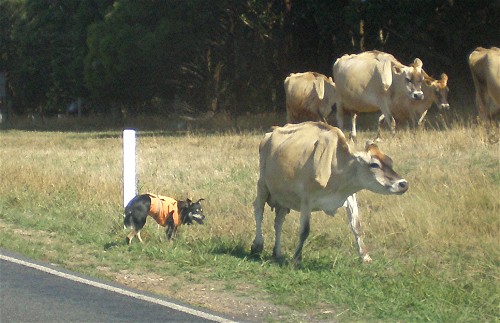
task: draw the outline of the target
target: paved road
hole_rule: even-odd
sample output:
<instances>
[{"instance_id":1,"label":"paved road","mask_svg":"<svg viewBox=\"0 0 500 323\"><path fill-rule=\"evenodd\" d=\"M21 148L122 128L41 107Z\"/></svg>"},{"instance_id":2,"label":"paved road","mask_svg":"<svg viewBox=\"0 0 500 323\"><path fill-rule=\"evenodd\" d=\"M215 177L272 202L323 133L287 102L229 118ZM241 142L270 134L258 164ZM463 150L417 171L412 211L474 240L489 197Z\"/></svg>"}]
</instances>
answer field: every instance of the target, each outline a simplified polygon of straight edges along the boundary
<instances>
[{"instance_id":1,"label":"paved road","mask_svg":"<svg viewBox=\"0 0 500 323\"><path fill-rule=\"evenodd\" d=\"M16 255L10 254L0 249L0 322L4 323L11 322L232 322L219 316L188 307L175 302L121 286L101 282L44 264L34 263Z\"/></svg>"}]
</instances>

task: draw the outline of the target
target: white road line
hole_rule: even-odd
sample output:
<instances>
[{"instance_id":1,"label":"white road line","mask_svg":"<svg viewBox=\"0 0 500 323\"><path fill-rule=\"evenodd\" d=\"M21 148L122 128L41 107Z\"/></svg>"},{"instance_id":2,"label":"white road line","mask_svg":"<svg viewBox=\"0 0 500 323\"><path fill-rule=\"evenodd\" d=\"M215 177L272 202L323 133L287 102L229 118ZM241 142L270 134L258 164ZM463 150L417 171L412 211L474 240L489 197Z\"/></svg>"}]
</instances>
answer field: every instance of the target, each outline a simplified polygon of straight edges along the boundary
<instances>
[{"instance_id":1,"label":"white road line","mask_svg":"<svg viewBox=\"0 0 500 323\"><path fill-rule=\"evenodd\" d=\"M196 310L173 303L122 289L105 284L92 281L73 275L65 273L43 266L31 263L25 261L0 254L0 259L32 268L57 276L88 285L110 291L120 294L163 306L179 311L183 312L209 320L226 323L236 323L236 322L213 315Z\"/></svg>"}]
</instances>

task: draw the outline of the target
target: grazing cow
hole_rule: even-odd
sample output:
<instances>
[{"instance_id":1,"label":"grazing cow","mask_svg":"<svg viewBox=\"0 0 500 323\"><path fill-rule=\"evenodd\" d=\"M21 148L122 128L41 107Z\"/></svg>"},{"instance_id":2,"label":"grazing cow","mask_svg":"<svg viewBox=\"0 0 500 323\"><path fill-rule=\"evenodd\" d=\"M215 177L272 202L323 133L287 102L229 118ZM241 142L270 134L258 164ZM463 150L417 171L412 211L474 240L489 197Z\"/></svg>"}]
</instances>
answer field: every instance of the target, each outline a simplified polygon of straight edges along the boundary
<instances>
[{"instance_id":1,"label":"grazing cow","mask_svg":"<svg viewBox=\"0 0 500 323\"><path fill-rule=\"evenodd\" d=\"M393 134L395 131L395 121L391 112L394 106L407 104L411 100L422 100L424 96L421 87L423 79L422 66L422 61L416 58L410 66L403 65L390 54L377 51L370 51L359 54L345 55L335 61L333 68L333 74L337 91L337 111L336 115L339 128L343 129L343 116L345 112L355 113L381 111ZM351 135L355 140L356 135L354 116L353 131Z\"/></svg>"},{"instance_id":2,"label":"grazing cow","mask_svg":"<svg viewBox=\"0 0 500 323\"><path fill-rule=\"evenodd\" d=\"M299 123L305 121L322 121L327 123L327 116L332 112L332 107L335 103L335 85L331 77L326 77L325 75L314 72L307 72L303 73L292 73L284 80L284 86L286 97L287 123Z\"/></svg>"},{"instance_id":3,"label":"grazing cow","mask_svg":"<svg viewBox=\"0 0 500 323\"><path fill-rule=\"evenodd\" d=\"M266 134L259 146L260 158L260 174L257 185L257 194L254 204L254 213L256 224L256 235L250 251L254 254L260 253L263 249L262 223L265 204L275 209L275 243L273 251L273 257L280 257L280 241L282 226L286 215L292 209L300 212L300 220L299 243L294 255L295 264L299 264L302 257L302 247L309 234L311 212L322 210L329 215L333 216L338 208L346 205L351 227L356 240L360 256L363 262L372 262L362 239L361 227L355 193L363 189L382 194L402 194L408 190L408 183L392 169L392 160L380 151L376 145L369 141L364 152L352 153L344 135L339 129L320 122L306 122L299 124L289 124L282 127L276 127L273 131Z\"/></svg>"},{"instance_id":4,"label":"grazing cow","mask_svg":"<svg viewBox=\"0 0 500 323\"><path fill-rule=\"evenodd\" d=\"M500 49L496 47L493 47L489 49L478 47L470 54L468 60L476 92L476 101L479 117L484 120L493 119L493 116L500 112Z\"/></svg>"},{"instance_id":5,"label":"grazing cow","mask_svg":"<svg viewBox=\"0 0 500 323\"><path fill-rule=\"evenodd\" d=\"M424 96L424 100L409 100L407 105L397 105L393 106L391 111L396 123L411 122L418 125L419 128L423 127L423 122L429 108L435 103L440 111L447 110L449 109L448 97L449 89L447 85L448 77L447 75L443 73L440 80L436 80L428 75L423 70L424 76L424 81L422 84L422 89ZM379 117L379 127L383 125L385 118L383 114Z\"/></svg>"}]
</instances>

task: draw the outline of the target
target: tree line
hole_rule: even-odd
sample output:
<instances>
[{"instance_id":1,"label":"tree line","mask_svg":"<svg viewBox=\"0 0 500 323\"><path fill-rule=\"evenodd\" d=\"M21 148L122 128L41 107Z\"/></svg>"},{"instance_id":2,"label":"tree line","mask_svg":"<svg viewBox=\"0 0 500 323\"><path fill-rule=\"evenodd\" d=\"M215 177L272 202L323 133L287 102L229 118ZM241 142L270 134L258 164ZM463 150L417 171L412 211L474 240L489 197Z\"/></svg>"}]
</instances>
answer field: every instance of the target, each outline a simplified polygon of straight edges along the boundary
<instances>
[{"instance_id":1,"label":"tree line","mask_svg":"<svg viewBox=\"0 0 500 323\"><path fill-rule=\"evenodd\" d=\"M9 110L19 114L36 112L48 115L65 112L69 104L80 98L89 113L107 113L118 110L141 114L199 113L225 111L235 114L284 111L283 79L291 72L315 71L330 76L333 62L343 54L375 49L389 52L407 65L417 56L423 60L425 70L432 75L439 75L444 71L452 77L466 79L466 56L477 46L489 47L500 43L500 1L496 0L269 0L143 0L1 0L0 5L0 71L5 77Z\"/></svg>"}]
</instances>

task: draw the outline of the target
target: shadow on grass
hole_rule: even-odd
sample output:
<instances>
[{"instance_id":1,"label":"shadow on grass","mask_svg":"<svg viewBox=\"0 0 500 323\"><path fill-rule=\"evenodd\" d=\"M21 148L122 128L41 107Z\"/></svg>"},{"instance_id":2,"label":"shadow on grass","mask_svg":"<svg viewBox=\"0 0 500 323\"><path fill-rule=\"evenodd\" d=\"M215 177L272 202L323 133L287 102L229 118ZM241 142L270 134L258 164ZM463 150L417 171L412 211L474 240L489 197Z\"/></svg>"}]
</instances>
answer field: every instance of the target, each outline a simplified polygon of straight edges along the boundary
<instances>
[{"instance_id":1,"label":"shadow on grass","mask_svg":"<svg viewBox=\"0 0 500 323\"><path fill-rule=\"evenodd\" d=\"M124 241L117 241L117 240L105 243L103 248L105 252L115 248L120 247L126 246L127 244L125 239L122 240Z\"/></svg>"},{"instance_id":2,"label":"shadow on grass","mask_svg":"<svg viewBox=\"0 0 500 323\"><path fill-rule=\"evenodd\" d=\"M265 253L261 253L257 254L251 252L249 248L248 248L242 244L232 245L227 245L224 241L216 244L210 251L211 253L219 255L226 255L251 262L258 263L262 264L267 263L276 265L280 267L293 267L297 269L303 269L303 266L301 265L296 266L290 258L285 255L278 257L274 257L271 255Z\"/></svg>"}]
</instances>

